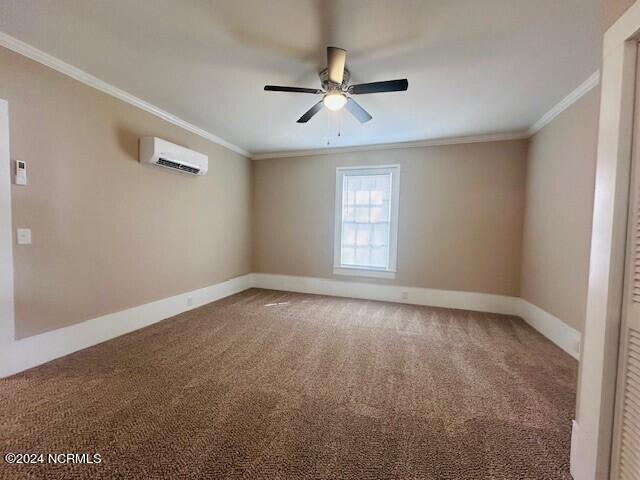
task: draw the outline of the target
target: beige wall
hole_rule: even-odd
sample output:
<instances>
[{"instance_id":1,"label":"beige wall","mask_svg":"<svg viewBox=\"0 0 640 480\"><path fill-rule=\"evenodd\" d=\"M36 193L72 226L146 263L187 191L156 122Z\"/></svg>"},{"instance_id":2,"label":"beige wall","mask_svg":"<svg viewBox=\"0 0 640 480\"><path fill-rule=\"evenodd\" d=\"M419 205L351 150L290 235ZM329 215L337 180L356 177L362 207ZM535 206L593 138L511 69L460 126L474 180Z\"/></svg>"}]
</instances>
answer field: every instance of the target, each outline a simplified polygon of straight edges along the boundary
<instances>
[{"instance_id":1,"label":"beige wall","mask_svg":"<svg viewBox=\"0 0 640 480\"><path fill-rule=\"evenodd\" d=\"M11 156L28 161L29 187L12 186L13 227L31 227L35 243L30 246L14 246L16 309L16 335L21 338L208 285L250 272L253 249L253 271L332 278L335 171L336 166L399 163L402 169L397 280L378 282L429 288L519 295L581 330L584 318L594 177L598 92L592 91L532 138L527 154L527 140L399 149L250 161L234 153L0 47L0 97L9 100L11 116ZM137 162L137 141L141 135L156 135L210 155L210 174L191 178Z\"/></svg>"},{"instance_id":2,"label":"beige wall","mask_svg":"<svg viewBox=\"0 0 640 480\"><path fill-rule=\"evenodd\" d=\"M604 0L603 4L604 14L604 30L608 29L621 15L637 0Z\"/></svg>"},{"instance_id":3,"label":"beige wall","mask_svg":"<svg viewBox=\"0 0 640 480\"><path fill-rule=\"evenodd\" d=\"M31 227L33 234L33 245L14 247L16 316L16 336L21 338L212 284L249 272L251 267L250 220L250 160L0 47L0 97L10 101L11 158L26 160L28 167L29 186L12 186L13 218L14 227ZM186 176L156 167L140 164L137 159L138 138L143 135L158 136L208 154L210 172L204 177Z\"/></svg>"},{"instance_id":4,"label":"beige wall","mask_svg":"<svg viewBox=\"0 0 640 480\"><path fill-rule=\"evenodd\" d=\"M532 137L530 141L527 168L527 193L523 248L521 295L527 300L559 318L578 330L583 330L585 316L593 207L599 106L599 89L595 88Z\"/></svg>"},{"instance_id":5,"label":"beige wall","mask_svg":"<svg viewBox=\"0 0 640 480\"><path fill-rule=\"evenodd\" d=\"M520 262L525 180L526 140L400 149L253 161L254 201L254 271L272 273L319 277L332 277L334 220L335 168L339 166L356 165L401 164L398 263L398 274L395 281L381 281L409 286L514 295L519 295Z\"/></svg>"}]
</instances>

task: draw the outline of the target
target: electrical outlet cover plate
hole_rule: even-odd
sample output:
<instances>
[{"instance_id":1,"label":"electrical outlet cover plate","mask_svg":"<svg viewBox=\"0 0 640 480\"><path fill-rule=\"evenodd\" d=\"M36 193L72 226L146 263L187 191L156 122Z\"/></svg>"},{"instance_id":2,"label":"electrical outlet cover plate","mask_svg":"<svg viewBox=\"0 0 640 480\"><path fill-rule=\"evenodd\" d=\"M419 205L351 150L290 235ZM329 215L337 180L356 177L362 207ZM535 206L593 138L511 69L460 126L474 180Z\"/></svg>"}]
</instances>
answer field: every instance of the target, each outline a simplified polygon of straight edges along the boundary
<instances>
[{"instance_id":1,"label":"electrical outlet cover plate","mask_svg":"<svg viewBox=\"0 0 640 480\"><path fill-rule=\"evenodd\" d=\"M31 230L27 228L18 228L17 231L17 243L20 245L26 245L31 244Z\"/></svg>"}]
</instances>

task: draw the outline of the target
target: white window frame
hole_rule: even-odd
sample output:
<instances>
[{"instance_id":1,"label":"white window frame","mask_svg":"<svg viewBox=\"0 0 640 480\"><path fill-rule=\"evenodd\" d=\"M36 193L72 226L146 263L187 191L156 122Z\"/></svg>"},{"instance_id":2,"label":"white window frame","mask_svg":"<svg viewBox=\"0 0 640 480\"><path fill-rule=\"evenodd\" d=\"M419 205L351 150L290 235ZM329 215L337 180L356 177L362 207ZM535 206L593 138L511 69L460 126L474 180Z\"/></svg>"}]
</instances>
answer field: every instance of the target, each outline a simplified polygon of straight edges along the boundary
<instances>
[{"instance_id":1,"label":"white window frame","mask_svg":"<svg viewBox=\"0 0 640 480\"><path fill-rule=\"evenodd\" d=\"M334 257L333 274L338 275L345 275L350 276L395 279L397 271L397 254L398 232L400 173L400 165L383 165L379 166L337 167L336 173L335 214L334 239ZM391 174L390 222L389 243L389 263L388 268L364 267L349 265L342 265L341 260L343 197L344 178L346 174L355 174L362 175L371 175L387 173Z\"/></svg>"}]
</instances>

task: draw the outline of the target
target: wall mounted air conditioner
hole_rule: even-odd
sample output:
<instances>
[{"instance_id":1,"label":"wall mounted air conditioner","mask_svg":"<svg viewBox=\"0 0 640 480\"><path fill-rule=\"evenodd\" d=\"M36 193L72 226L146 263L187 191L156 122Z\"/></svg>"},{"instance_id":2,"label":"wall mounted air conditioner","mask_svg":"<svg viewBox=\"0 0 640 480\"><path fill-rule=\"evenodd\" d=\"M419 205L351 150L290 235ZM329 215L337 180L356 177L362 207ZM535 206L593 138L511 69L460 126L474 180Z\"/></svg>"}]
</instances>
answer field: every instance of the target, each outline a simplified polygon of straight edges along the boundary
<instances>
[{"instance_id":1,"label":"wall mounted air conditioner","mask_svg":"<svg viewBox=\"0 0 640 480\"><path fill-rule=\"evenodd\" d=\"M185 173L196 175L205 175L208 169L208 156L188 149L156 137L141 137L139 144L139 161L142 163L148 163L168 168Z\"/></svg>"}]
</instances>

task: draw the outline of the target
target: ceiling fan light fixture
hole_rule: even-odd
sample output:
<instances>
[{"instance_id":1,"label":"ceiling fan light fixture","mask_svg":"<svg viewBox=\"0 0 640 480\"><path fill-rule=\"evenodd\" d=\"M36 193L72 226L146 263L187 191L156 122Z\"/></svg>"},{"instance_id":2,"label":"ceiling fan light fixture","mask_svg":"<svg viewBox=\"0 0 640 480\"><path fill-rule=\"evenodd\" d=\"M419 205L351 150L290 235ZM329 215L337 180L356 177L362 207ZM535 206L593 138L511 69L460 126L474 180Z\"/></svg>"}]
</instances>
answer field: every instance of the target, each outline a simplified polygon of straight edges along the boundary
<instances>
[{"instance_id":1,"label":"ceiling fan light fixture","mask_svg":"<svg viewBox=\"0 0 640 480\"><path fill-rule=\"evenodd\" d=\"M306 123L326 107L332 111L338 111L344 108L360 122L364 124L374 118L354 100L353 95L389 92L399 92L408 90L408 79L401 79L350 85L351 73L345 66L346 58L346 50L335 47L327 47L327 67L319 73L321 89L272 85L265 85L264 90L269 91L323 95L322 99L318 101L298 119L297 123Z\"/></svg>"},{"instance_id":2,"label":"ceiling fan light fixture","mask_svg":"<svg viewBox=\"0 0 640 480\"><path fill-rule=\"evenodd\" d=\"M332 92L325 95L323 99L323 103L328 109L333 111L337 111L343 108L347 102L347 98L344 94L336 92Z\"/></svg>"}]
</instances>

